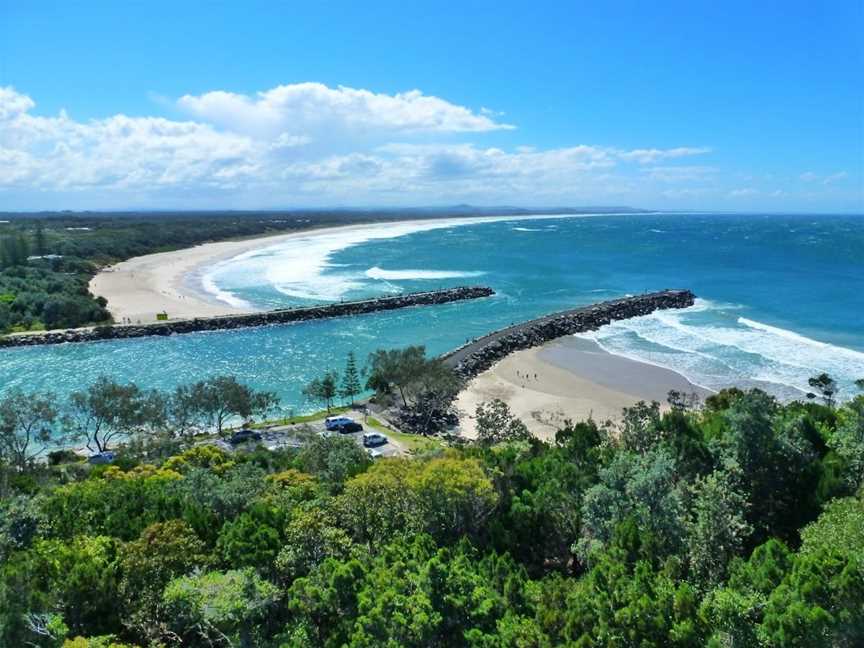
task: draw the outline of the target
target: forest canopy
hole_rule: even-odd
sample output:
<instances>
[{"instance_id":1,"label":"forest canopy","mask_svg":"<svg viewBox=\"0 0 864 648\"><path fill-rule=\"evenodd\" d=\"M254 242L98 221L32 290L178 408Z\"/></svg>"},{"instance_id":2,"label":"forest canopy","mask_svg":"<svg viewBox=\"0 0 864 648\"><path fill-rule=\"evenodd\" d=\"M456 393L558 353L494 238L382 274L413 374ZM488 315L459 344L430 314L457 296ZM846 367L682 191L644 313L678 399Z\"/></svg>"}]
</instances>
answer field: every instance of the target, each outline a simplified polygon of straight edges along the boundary
<instances>
[{"instance_id":1,"label":"forest canopy","mask_svg":"<svg viewBox=\"0 0 864 648\"><path fill-rule=\"evenodd\" d=\"M341 436L318 437L303 448L233 452L182 440L168 451L140 444L126 448L113 466L91 466L73 461L19 465L5 462L0 526L0 646L520 646L856 646L864 635L864 395L844 404L811 401L782 404L762 391L729 389L707 399L703 405L673 397L670 409L643 402L626 411L619 424L567 423L550 443L527 437L500 403L485 409L485 438L400 459L371 460L353 440Z\"/></svg>"}]
</instances>

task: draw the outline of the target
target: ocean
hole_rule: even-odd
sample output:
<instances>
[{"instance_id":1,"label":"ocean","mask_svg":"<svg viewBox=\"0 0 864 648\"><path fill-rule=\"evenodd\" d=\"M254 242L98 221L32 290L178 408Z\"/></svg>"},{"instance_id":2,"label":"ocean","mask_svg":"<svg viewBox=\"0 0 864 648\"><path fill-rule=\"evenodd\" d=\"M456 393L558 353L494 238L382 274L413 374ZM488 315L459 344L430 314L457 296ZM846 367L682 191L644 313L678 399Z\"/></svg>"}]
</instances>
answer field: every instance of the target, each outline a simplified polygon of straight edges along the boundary
<instances>
[{"instance_id":1,"label":"ocean","mask_svg":"<svg viewBox=\"0 0 864 648\"><path fill-rule=\"evenodd\" d=\"M858 393L853 381L864 376L864 220L861 216L693 213L487 219L375 225L355 231L325 233L262 248L203 269L188 280L227 303L266 309L468 284L490 285L498 294L488 299L293 325L179 336L3 350L0 354L0 388L53 391L61 396L84 387L101 375L161 389L227 372L254 386L278 392L285 411L304 412L315 407L300 394L303 385L326 370L341 369L350 350L362 361L374 349L423 344L431 354L441 353L499 327L555 311L631 294L668 288L690 288L699 297L695 306L619 322L584 335L609 352L672 369L707 389L759 386L785 399L801 397L808 391L807 378L823 371L837 379L843 400Z\"/></svg>"}]
</instances>

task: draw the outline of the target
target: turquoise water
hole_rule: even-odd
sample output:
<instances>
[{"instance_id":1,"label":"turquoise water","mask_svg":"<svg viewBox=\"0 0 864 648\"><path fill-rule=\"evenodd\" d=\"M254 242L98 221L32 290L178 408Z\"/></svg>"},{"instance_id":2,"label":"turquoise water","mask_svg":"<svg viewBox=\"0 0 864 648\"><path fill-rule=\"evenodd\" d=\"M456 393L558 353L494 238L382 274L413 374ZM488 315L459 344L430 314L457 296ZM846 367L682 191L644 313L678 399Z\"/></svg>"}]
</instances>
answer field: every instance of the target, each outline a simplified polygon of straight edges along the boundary
<instances>
[{"instance_id":1,"label":"turquoise water","mask_svg":"<svg viewBox=\"0 0 864 648\"><path fill-rule=\"evenodd\" d=\"M278 391L286 409L310 410L300 393L302 385L325 370L342 367L349 349L362 358L377 348L423 343L431 353L440 353L503 325L554 311L624 295L670 287L691 288L700 298L694 308L659 313L614 324L586 336L612 352L671 368L706 387L759 385L783 397L801 396L812 374L825 370L839 380L843 398L855 393L853 381L864 376L864 220L856 216L683 214L679 215L638 215L375 226L358 232L336 233L265 248L205 270L196 280L221 299L263 307L318 302L473 283L491 285L499 294L490 299L289 326L1 351L0 385L69 393L103 374L149 387L167 388L217 373L230 373L255 386Z\"/></svg>"}]
</instances>

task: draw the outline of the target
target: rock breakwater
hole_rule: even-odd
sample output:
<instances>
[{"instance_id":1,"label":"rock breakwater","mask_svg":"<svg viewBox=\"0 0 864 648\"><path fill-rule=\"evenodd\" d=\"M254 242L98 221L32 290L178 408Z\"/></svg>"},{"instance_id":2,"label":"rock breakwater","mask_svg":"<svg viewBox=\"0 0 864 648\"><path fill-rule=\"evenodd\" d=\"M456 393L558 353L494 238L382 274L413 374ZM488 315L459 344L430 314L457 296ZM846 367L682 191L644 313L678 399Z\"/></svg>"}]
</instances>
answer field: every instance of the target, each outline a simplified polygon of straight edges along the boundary
<instances>
[{"instance_id":1,"label":"rock breakwater","mask_svg":"<svg viewBox=\"0 0 864 648\"><path fill-rule=\"evenodd\" d=\"M28 334L16 334L0 337L0 348L135 338L151 336L164 336L205 331L225 330L293 323L312 320L351 316L417 306L437 305L492 296L495 292L491 288L479 286L468 286L432 291L409 293L404 295L330 304L320 306L285 309L252 313L168 321L137 325L117 325Z\"/></svg>"},{"instance_id":2,"label":"rock breakwater","mask_svg":"<svg viewBox=\"0 0 864 648\"><path fill-rule=\"evenodd\" d=\"M600 303L568 311L553 314L500 330L478 339L442 356L445 362L454 369L463 379L468 380L478 375L511 353L520 350L539 346L551 340L576 333L594 330L613 321L646 315L657 310L692 306L696 297L690 290L665 290Z\"/></svg>"}]
</instances>

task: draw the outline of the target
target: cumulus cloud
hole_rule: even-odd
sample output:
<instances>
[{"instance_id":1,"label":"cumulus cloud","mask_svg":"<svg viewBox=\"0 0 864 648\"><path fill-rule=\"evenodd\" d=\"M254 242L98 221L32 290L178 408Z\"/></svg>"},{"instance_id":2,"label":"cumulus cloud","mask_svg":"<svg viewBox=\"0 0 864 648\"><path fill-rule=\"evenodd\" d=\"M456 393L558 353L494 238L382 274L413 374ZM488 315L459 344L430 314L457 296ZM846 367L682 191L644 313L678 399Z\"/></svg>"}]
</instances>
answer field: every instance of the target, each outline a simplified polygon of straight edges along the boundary
<instances>
[{"instance_id":1,"label":"cumulus cloud","mask_svg":"<svg viewBox=\"0 0 864 648\"><path fill-rule=\"evenodd\" d=\"M268 206L329 203L382 204L437 202L442 200L515 201L526 203L617 200L642 195L651 182L683 183L711 175L710 167L674 165L674 160L709 152L697 147L620 149L589 144L543 149L530 146L482 146L474 142L453 142L454 137L484 137L487 132L511 129L490 111L475 111L417 91L393 95L311 83L280 86L252 97L220 91L178 100L190 118L132 117L120 114L87 121L75 120L64 112L51 116L38 115L34 99L12 88L0 88L0 191L30 196L51 195L70 200L70 206L120 206L133 193L144 204L181 206L193 194L209 206ZM662 160L665 164L645 168L645 164ZM85 197L91 202L75 202L74 197Z\"/></svg>"},{"instance_id":2,"label":"cumulus cloud","mask_svg":"<svg viewBox=\"0 0 864 648\"><path fill-rule=\"evenodd\" d=\"M641 164L651 164L659 161L710 153L711 149L707 147L677 147L668 149L637 149L620 153L622 158L635 161Z\"/></svg>"},{"instance_id":3,"label":"cumulus cloud","mask_svg":"<svg viewBox=\"0 0 864 648\"><path fill-rule=\"evenodd\" d=\"M216 91L197 96L185 95L178 100L179 107L199 119L236 131L261 136L279 132L332 134L334 130L363 134L379 132L394 133L446 133L481 132L513 129L511 125L496 122L491 112L482 110L478 113L434 96L428 96L417 90L389 95L346 87L331 88L319 83L301 83L281 86L251 96L222 91Z\"/></svg>"}]
</instances>

